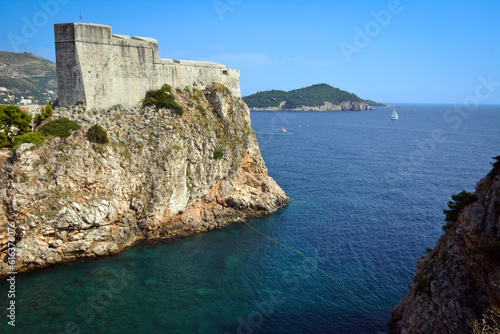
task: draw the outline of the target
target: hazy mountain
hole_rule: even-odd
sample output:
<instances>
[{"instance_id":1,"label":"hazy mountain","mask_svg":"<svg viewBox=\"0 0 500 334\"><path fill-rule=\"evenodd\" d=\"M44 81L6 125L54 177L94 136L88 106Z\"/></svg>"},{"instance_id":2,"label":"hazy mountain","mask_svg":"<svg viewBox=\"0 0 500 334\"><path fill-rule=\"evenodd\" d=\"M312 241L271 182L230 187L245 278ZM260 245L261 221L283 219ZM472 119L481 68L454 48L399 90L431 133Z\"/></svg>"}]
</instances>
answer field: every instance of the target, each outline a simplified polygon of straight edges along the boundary
<instances>
[{"instance_id":1,"label":"hazy mountain","mask_svg":"<svg viewBox=\"0 0 500 334\"><path fill-rule=\"evenodd\" d=\"M0 103L17 103L21 96L26 98L32 96L35 103L44 104L49 101L53 101L57 87L57 83L56 64L48 60L29 53L16 53L0 51L0 87L5 87L8 92L1 90ZM15 96L14 100L10 101L5 101L5 95Z\"/></svg>"}]
</instances>

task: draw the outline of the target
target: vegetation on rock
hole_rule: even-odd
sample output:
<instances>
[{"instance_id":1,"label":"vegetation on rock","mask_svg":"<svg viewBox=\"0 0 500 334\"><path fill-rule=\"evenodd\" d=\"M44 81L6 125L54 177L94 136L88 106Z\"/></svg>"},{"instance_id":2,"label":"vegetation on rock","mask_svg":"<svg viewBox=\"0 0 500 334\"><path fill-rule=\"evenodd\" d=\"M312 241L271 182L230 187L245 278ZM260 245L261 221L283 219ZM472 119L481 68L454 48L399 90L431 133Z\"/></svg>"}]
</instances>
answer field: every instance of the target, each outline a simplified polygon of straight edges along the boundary
<instances>
[{"instance_id":1,"label":"vegetation on rock","mask_svg":"<svg viewBox=\"0 0 500 334\"><path fill-rule=\"evenodd\" d=\"M0 147L4 147L10 145L10 141L9 143L7 136L4 132L0 132Z\"/></svg>"},{"instance_id":2,"label":"vegetation on rock","mask_svg":"<svg viewBox=\"0 0 500 334\"><path fill-rule=\"evenodd\" d=\"M220 83L214 82L213 83L212 81L211 86L207 87L207 89L213 90L220 93L226 94L230 94L230 91L228 87Z\"/></svg>"},{"instance_id":3,"label":"vegetation on rock","mask_svg":"<svg viewBox=\"0 0 500 334\"><path fill-rule=\"evenodd\" d=\"M86 136L89 141L95 143L101 144L105 144L109 142L108 141L107 133L100 125L96 124L95 124L87 130Z\"/></svg>"},{"instance_id":4,"label":"vegetation on rock","mask_svg":"<svg viewBox=\"0 0 500 334\"><path fill-rule=\"evenodd\" d=\"M491 173L496 173L500 168L500 156L496 156L496 157L491 158L497 161L489 163L493 166Z\"/></svg>"},{"instance_id":5,"label":"vegetation on rock","mask_svg":"<svg viewBox=\"0 0 500 334\"><path fill-rule=\"evenodd\" d=\"M446 224L442 226L442 230L445 232L452 227L454 223L458 220L459 215L462 209L467 205L477 200L477 197L469 192L464 190L458 194L452 195L451 197L453 201L449 201L448 204L449 210L445 209L442 211L446 214L445 218Z\"/></svg>"},{"instance_id":6,"label":"vegetation on rock","mask_svg":"<svg viewBox=\"0 0 500 334\"><path fill-rule=\"evenodd\" d=\"M216 148L213 153L213 158L217 160L223 159L222 158L224 155L224 150L221 148Z\"/></svg>"},{"instance_id":7,"label":"vegetation on rock","mask_svg":"<svg viewBox=\"0 0 500 334\"><path fill-rule=\"evenodd\" d=\"M171 88L168 84L164 84L159 90L152 90L147 92L146 96L143 100L143 106L153 106L157 108L157 109L164 108L172 110L176 115L182 116L184 112L183 108L176 102L175 97L171 92Z\"/></svg>"},{"instance_id":8,"label":"vegetation on rock","mask_svg":"<svg viewBox=\"0 0 500 334\"><path fill-rule=\"evenodd\" d=\"M6 106L0 106L0 128L8 137L12 127L18 128L18 133L15 135L20 135L26 133L30 131L30 124L33 117L26 112L21 110L18 106L14 105L10 105Z\"/></svg>"},{"instance_id":9,"label":"vegetation on rock","mask_svg":"<svg viewBox=\"0 0 500 334\"><path fill-rule=\"evenodd\" d=\"M500 252L500 241L496 241L494 242L487 242L482 244L482 245L475 247L469 247L468 249L471 254L494 254Z\"/></svg>"},{"instance_id":10,"label":"vegetation on rock","mask_svg":"<svg viewBox=\"0 0 500 334\"><path fill-rule=\"evenodd\" d=\"M53 114L53 108L51 104L50 103L46 103L48 104L44 107L42 107L40 113L36 114L33 120L33 121L35 124L35 126L37 126L41 124L43 120L47 119L49 117Z\"/></svg>"},{"instance_id":11,"label":"vegetation on rock","mask_svg":"<svg viewBox=\"0 0 500 334\"><path fill-rule=\"evenodd\" d=\"M44 132L43 134L41 131L31 132L15 137L13 141L12 151L13 150L14 150L20 145L24 143L30 143L34 144L38 146L41 146L45 137Z\"/></svg>"},{"instance_id":12,"label":"vegetation on rock","mask_svg":"<svg viewBox=\"0 0 500 334\"><path fill-rule=\"evenodd\" d=\"M81 127L76 123L66 118L63 118L51 121L42 126L38 131L34 132L30 131L32 116L15 105L0 106L0 147L10 146L13 151L20 145L24 143L32 143L38 146L42 146L45 136L55 136L65 138L69 136L72 130L77 130ZM34 118L34 123L40 122L53 114L52 105L48 104L42 110L41 114Z\"/></svg>"},{"instance_id":13,"label":"vegetation on rock","mask_svg":"<svg viewBox=\"0 0 500 334\"><path fill-rule=\"evenodd\" d=\"M424 292L429 286L430 288L430 280L420 274L417 274L415 277L416 284L413 294L414 292L414 296L419 295L417 294Z\"/></svg>"},{"instance_id":14,"label":"vegetation on rock","mask_svg":"<svg viewBox=\"0 0 500 334\"><path fill-rule=\"evenodd\" d=\"M71 131L75 131L80 129L80 125L72 121L67 118L61 118L49 122L43 125L40 129L40 131L47 135L55 136L63 138L68 138L71 133Z\"/></svg>"}]
</instances>

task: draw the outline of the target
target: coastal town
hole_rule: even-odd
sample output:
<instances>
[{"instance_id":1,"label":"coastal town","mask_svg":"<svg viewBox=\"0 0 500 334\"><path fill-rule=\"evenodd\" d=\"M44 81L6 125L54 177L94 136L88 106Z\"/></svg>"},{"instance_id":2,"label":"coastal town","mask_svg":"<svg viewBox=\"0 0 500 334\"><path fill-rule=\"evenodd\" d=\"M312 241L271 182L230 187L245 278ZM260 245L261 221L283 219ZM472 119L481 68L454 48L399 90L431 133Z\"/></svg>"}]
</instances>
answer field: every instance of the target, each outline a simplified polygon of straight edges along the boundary
<instances>
[{"instance_id":1,"label":"coastal town","mask_svg":"<svg viewBox=\"0 0 500 334\"><path fill-rule=\"evenodd\" d=\"M0 105L17 105L22 110L27 112L31 114L39 112L43 106L44 106L49 102L53 102L56 98L58 92L48 89L42 93L42 97L36 96L31 91L27 90L21 92L18 88L9 89L9 88L0 86Z\"/></svg>"}]
</instances>

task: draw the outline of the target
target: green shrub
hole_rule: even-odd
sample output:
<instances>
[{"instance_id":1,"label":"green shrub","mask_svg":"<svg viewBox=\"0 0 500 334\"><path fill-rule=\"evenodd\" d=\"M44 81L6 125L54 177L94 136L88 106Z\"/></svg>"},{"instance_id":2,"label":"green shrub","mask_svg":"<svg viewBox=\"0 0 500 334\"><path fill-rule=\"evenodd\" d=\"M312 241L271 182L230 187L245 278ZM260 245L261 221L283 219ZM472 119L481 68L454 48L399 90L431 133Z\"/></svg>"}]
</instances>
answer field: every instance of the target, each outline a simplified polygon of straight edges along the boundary
<instances>
[{"instance_id":1,"label":"green shrub","mask_svg":"<svg viewBox=\"0 0 500 334\"><path fill-rule=\"evenodd\" d=\"M0 132L0 147L4 147L10 145L10 141L9 143L7 136L4 132Z\"/></svg>"},{"instance_id":2,"label":"green shrub","mask_svg":"<svg viewBox=\"0 0 500 334\"><path fill-rule=\"evenodd\" d=\"M426 247L424 252L426 253L430 253L434 250L432 248Z\"/></svg>"},{"instance_id":3,"label":"green shrub","mask_svg":"<svg viewBox=\"0 0 500 334\"><path fill-rule=\"evenodd\" d=\"M30 131L30 124L33 116L22 110L17 106L15 105L10 105L8 106L0 106L0 129L4 128L4 132L8 135L10 126L14 126L19 129L18 135L21 135Z\"/></svg>"},{"instance_id":4,"label":"green shrub","mask_svg":"<svg viewBox=\"0 0 500 334\"><path fill-rule=\"evenodd\" d=\"M446 224L442 226L442 230L445 232L452 227L454 223L458 220L459 215L462 209L467 205L477 200L477 196L470 193L464 190L458 194L450 196L453 201L449 201L448 204L449 210L445 209L443 211L445 214L445 218Z\"/></svg>"},{"instance_id":5,"label":"green shrub","mask_svg":"<svg viewBox=\"0 0 500 334\"><path fill-rule=\"evenodd\" d=\"M14 150L20 145L24 143L31 143L40 146L43 144L44 137L45 137L44 133L43 133L39 131L35 132L29 132L21 135L14 138L12 150Z\"/></svg>"},{"instance_id":6,"label":"green shrub","mask_svg":"<svg viewBox=\"0 0 500 334\"><path fill-rule=\"evenodd\" d=\"M108 143L108 140L107 133L100 125L96 124L95 124L87 130L86 136L89 141L92 142L100 144L104 144Z\"/></svg>"},{"instance_id":7,"label":"green shrub","mask_svg":"<svg viewBox=\"0 0 500 334\"><path fill-rule=\"evenodd\" d=\"M149 106L153 106L157 108L157 109L164 108L172 110L176 115L182 116L184 112L183 108L176 102L175 97L171 92L171 88L168 84L164 84L161 89L148 91L145 98L143 100L143 107Z\"/></svg>"},{"instance_id":8,"label":"green shrub","mask_svg":"<svg viewBox=\"0 0 500 334\"><path fill-rule=\"evenodd\" d=\"M420 274L418 274L415 276L415 280L417 283L414 292L413 291L414 295L415 296L423 292L429 287L430 287L430 280Z\"/></svg>"},{"instance_id":9,"label":"green shrub","mask_svg":"<svg viewBox=\"0 0 500 334\"><path fill-rule=\"evenodd\" d=\"M224 150L221 148L216 148L213 153L213 158L217 160L222 159L222 158L224 155Z\"/></svg>"},{"instance_id":10,"label":"green shrub","mask_svg":"<svg viewBox=\"0 0 500 334\"><path fill-rule=\"evenodd\" d=\"M492 254L496 253L500 251L500 241L494 241L496 242L487 243L483 243L485 244L475 247L469 247L468 249L469 253L474 254L482 254L487 253Z\"/></svg>"},{"instance_id":11,"label":"green shrub","mask_svg":"<svg viewBox=\"0 0 500 334\"><path fill-rule=\"evenodd\" d=\"M171 86L167 84L163 84L165 85L162 85L161 90L163 90L167 92L171 93Z\"/></svg>"},{"instance_id":12,"label":"green shrub","mask_svg":"<svg viewBox=\"0 0 500 334\"><path fill-rule=\"evenodd\" d=\"M44 134L63 138L67 138L70 135L71 131L75 131L80 129L80 125L66 118L61 118L56 120L51 121L43 125L40 129Z\"/></svg>"}]
</instances>

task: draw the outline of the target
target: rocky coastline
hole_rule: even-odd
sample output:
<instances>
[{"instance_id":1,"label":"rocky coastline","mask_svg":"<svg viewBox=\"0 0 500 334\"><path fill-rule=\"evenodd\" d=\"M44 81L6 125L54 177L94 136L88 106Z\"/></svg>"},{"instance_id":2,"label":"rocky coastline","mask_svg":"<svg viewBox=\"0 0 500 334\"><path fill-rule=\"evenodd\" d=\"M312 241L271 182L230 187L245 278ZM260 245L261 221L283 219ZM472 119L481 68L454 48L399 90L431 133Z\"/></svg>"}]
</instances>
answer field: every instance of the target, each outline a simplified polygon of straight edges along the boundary
<instances>
[{"instance_id":1,"label":"rocky coastline","mask_svg":"<svg viewBox=\"0 0 500 334\"><path fill-rule=\"evenodd\" d=\"M416 276L409 282L409 292L393 310L391 323L392 333L449 333L460 334L473 332L470 322L476 320L481 324L490 307L498 307L500 301L500 166L497 166L485 177L477 183L473 202L464 206L455 222L438 240L435 247L426 255L418 259L416 266ZM494 333L489 331L481 333Z\"/></svg>"},{"instance_id":2,"label":"rocky coastline","mask_svg":"<svg viewBox=\"0 0 500 334\"><path fill-rule=\"evenodd\" d=\"M223 85L214 85L202 91L189 89L172 92L184 110L184 116L179 116L166 109L115 106L109 109L89 109L79 104L69 109L58 108L52 118L65 117L77 122L82 128L64 139L57 137L46 139L42 147L22 143L10 157L2 159L0 169L0 257L4 260L0 264L0 277L11 271L21 272L82 258L89 258L116 253L139 240L169 237L186 233L211 230L237 220L271 213L288 203L288 197L268 174L254 133L250 125L250 110L241 98L235 98ZM107 131L109 144L100 145L89 142L84 134L93 124L99 124ZM11 267L7 262L9 244L8 231L9 224L15 224L15 265Z\"/></svg>"},{"instance_id":3,"label":"rocky coastline","mask_svg":"<svg viewBox=\"0 0 500 334\"><path fill-rule=\"evenodd\" d=\"M345 101L340 104L333 104L330 102L324 102L324 105L320 106L309 106L291 107L287 107L286 100L280 103L279 107L268 107L260 108L254 107L250 109L253 111L351 111L374 110L367 103L363 102Z\"/></svg>"}]
</instances>

